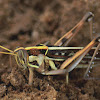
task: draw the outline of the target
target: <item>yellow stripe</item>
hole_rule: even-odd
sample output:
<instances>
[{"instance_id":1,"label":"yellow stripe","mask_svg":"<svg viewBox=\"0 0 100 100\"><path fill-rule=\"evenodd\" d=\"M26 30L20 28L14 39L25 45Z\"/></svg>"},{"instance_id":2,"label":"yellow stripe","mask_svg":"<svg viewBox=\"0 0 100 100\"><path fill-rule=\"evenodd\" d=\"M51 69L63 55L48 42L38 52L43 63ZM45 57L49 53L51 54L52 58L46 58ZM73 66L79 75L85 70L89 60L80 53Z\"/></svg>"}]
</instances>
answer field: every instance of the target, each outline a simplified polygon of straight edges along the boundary
<instances>
[{"instance_id":1,"label":"yellow stripe","mask_svg":"<svg viewBox=\"0 0 100 100\"><path fill-rule=\"evenodd\" d=\"M17 50L26 49L24 47L20 47L16 49L15 48L14 52L19 51Z\"/></svg>"},{"instance_id":2,"label":"yellow stripe","mask_svg":"<svg viewBox=\"0 0 100 100\"><path fill-rule=\"evenodd\" d=\"M26 47L25 50L36 49L48 49L48 46L35 46L31 47Z\"/></svg>"}]
</instances>

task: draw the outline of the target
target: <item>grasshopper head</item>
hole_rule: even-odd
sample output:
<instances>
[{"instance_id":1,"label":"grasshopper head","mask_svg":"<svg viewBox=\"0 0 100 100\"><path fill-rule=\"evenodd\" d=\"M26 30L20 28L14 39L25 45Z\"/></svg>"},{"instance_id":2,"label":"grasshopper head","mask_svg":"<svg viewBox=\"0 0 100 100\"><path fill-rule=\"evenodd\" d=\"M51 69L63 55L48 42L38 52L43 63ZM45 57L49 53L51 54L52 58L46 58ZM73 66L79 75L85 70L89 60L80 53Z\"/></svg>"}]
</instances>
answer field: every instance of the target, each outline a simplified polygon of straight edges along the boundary
<instances>
[{"instance_id":1,"label":"grasshopper head","mask_svg":"<svg viewBox=\"0 0 100 100\"><path fill-rule=\"evenodd\" d=\"M23 68L27 68L28 64L28 59L29 57L27 51L24 49L26 48L20 47L14 50L15 55L16 53L15 57L16 61L19 66Z\"/></svg>"}]
</instances>

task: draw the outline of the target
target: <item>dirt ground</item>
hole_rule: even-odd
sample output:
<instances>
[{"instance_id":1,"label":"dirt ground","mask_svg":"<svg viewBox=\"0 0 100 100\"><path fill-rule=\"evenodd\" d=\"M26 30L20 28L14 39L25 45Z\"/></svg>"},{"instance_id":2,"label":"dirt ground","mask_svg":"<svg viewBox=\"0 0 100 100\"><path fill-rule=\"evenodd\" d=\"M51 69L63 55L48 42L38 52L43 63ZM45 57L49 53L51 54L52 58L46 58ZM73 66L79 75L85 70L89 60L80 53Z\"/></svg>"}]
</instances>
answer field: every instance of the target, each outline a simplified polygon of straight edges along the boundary
<instances>
[{"instance_id":1,"label":"dirt ground","mask_svg":"<svg viewBox=\"0 0 100 100\"><path fill-rule=\"evenodd\" d=\"M62 36L78 23L84 15L86 13L89 11L93 12L95 16L94 20L93 35L95 37L96 33L100 33L100 1L98 0L1 0L0 3L0 45L1 45L10 49L13 50L18 46L24 46L22 47L33 46L41 43L45 43L46 41L50 41L51 44L53 44ZM17 66L16 62L15 61L13 56L10 62L9 57L10 59L9 55L0 54L0 100L100 100L100 80L85 80L81 77L83 76L86 69L84 70L80 69L76 69L71 72L70 75L69 79L69 83L70 84L66 85L65 80L65 76L44 76L40 74L34 70L34 78L32 86L28 86L28 70L23 70ZM90 40L89 31L89 25L87 22L79 33L72 41L69 46L84 46L88 44ZM0 51L4 51L1 48Z\"/></svg>"}]
</instances>

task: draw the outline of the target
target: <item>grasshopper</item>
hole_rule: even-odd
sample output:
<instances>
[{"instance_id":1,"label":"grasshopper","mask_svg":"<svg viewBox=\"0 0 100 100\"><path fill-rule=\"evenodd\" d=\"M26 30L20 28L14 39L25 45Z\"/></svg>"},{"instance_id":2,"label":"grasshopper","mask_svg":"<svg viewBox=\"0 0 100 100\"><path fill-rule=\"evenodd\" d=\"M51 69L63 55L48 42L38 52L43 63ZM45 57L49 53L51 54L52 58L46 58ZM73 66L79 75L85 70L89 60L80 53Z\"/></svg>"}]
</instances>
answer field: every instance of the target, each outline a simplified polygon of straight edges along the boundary
<instances>
[{"instance_id":1,"label":"grasshopper","mask_svg":"<svg viewBox=\"0 0 100 100\"><path fill-rule=\"evenodd\" d=\"M40 73L44 75L58 75L65 74L66 76L66 81L68 85L68 76L69 72L71 72L74 68L84 66L84 65L80 63L81 61L89 57L87 54L89 54L91 51L93 55L89 55L92 56L88 67L86 72L84 76L85 77L87 76L92 63L98 51L98 55L97 59L100 60L100 36L97 37L92 40L87 46L83 48L84 47L67 47L69 43L72 39L74 36L78 34L79 30L81 30L81 29L85 22L88 22L92 20L94 16L91 12L89 12L85 14L85 15L79 23L62 37L53 45L42 44L34 46L28 47L20 47L16 49L13 51L6 48L0 45L0 48L7 50L9 52L0 52L0 53L5 54L15 55L15 59L19 67L20 65L23 68L29 68L29 85L32 85L33 79L33 68L34 68ZM55 61L63 63L60 65L62 66L56 66ZM96 47L94 47L94 45L99 45ZM50 71L47 70L50 69Z\"/></svg>"}]
</instances>

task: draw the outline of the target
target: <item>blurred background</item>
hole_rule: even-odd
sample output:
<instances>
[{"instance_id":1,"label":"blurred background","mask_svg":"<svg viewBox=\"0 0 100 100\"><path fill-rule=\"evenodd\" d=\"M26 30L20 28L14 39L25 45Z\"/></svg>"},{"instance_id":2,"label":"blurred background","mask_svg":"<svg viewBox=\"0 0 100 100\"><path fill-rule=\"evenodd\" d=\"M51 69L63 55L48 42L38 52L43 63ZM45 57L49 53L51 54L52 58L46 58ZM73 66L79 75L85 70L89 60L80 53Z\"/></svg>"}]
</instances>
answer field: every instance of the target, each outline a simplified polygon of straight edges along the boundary
<instances>
[{"instance_id":1,"label":"blurred background","mask_svg":"<svg viewBox=\"0 0 100 100\"><path fill-rule=\"evenodd\" d=\"M100 19L99 21L100 15L100 1L98 0L16 0L18 1L10 0L0 0L0 44L4 46L8 47L12 49L15 49L16 46L25 46L23 47L35 45L41 43L43 43L50 40L51 44L55 43L56 41L78 23L87 12L89 11L93 12L95 16L94 23L94 34L96 33L100 33L100 27L99 29L100 23ZM83 28L76 37L72 40L71 45L73 45L73 40L74 42L74 44L78 46L78 45L82 46L86 45L89 41L90 40L89 33L89 25L90 24L86 23ZM77 41L82 41L82 43L81 44L77 44L80 43Z\"/></svg>"}]
</instances>

